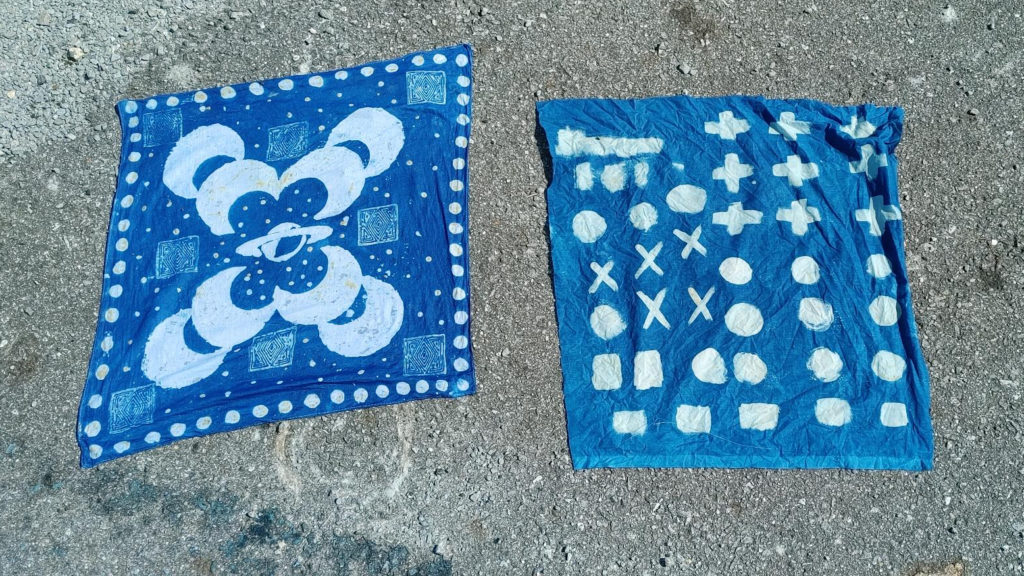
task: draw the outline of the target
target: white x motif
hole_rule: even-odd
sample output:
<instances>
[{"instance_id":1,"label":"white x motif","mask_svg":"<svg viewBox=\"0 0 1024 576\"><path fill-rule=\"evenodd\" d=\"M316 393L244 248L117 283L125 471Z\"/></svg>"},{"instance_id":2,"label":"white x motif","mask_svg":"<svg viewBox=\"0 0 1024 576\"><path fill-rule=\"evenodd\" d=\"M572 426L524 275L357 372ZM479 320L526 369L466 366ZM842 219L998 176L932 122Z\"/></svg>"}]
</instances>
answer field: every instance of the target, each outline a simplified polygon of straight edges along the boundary
<instances>
[{"instance_id":1,"label":"white x motif","mask_svg":"<svg viewBox=\"0 0 1024 576\"><path fill-rule=\"evenodd\" d=\"M887 154L877 154L871 144L865 144L860 147L861 155L861 160L858 162L849 162L849 168L851 173L865 173L869 181L876 178L879 168L888 166Z\"/></svg>"},{"instance_id":2,"label":"white x motif","mask_svg":"<svg viewBox=\"0 0 1024 576\"><path fill-rule=\"evenodd\" d=\"M786 162L773 165L773 175L780 177L787 177L790 184L795 187L801 187L805 179L817 178L819 174L818 165L812 162L803 163L798 155L788 155Z\"/></svg>"},{"instance_id":3,"label":"white x motif","mask_svg":"<svg viewBox=\"0 0 1024 576\"><path fill-rule=\"evenodd\" d=\"M666 294L667 288L661 289L653 300L641 291L637 291L637 295L647 308L648 312L643 325L643 329L648 329L656 319L666 330L672 327L660 310Z\"/></svg>"},{"instance_id":4,"label":"white x motif","mask_svg":"<svg viewBox=\"0 0 1024 576\"><path fill-rule=\"evenodd\" d=\"M682 259L688 259L691 252L695 250L702 255L706 256L707 252L705 247L699 241L702 229L699 224L692 234L687 234L677 229L673 230L673 234L686 244L681 253Z\"/></svg>"},{"instance_id":5,"label":"white x motif","mask_svg":"<svg viewBox=\"0 0 1024 576\"><path fill-rule=\"evenodd\" d=\"M728 191L736 194L739 190L740 179L750 177L753 173L753 167L747 164L741 163L737 154L732 153L725 155L724 166L713 169L712 176L714 180L724 180Z\"/></svg>"},{"instance_id":6,"label":"white x motif","mask_svg":"<svg viewBox=\"0 0 1024 576\"><path fill-rule=\"evenodd\" d=\"M719 135L722 139L729 140L736 140L737 135L741 133L746 132L751 128L747 120L735 118L733 112L729 111L722 111L718 117L718 122L710 121L705 122L704 128L706 133Z\"/></svg>"},{"instance_id":7,"label":"white x motif","mask_svg":"<svg viewBox=\"0 0 1024 576\"><path fill-rule=\"evenodd\" d=\"M777 221L791 222L792 233L798 236L803 236L808 230L808 224L821 221L820 212L816 207L807 207L807 199L801 199L792 201L789 208L779 208L776 215Z\"/></svg>"},{"instance_id":8,"label":"white x motif","mask_svg":"<svg viewBox=\"0 0 1024 576\"><path fill-rule=\"evenodd\" d=\"M726 211L713 213L712 220L713 224L718 224L726 226L728 233L734 236L740 234L743 230L744 226L750 224L761 224L762 212L754 210L744 209L741 202L735 202L730 204Z\"/></svg>"},{"instance_id":9,"label":"white x motif","mask_svg":"<svg viewBox=\"0 0 1024 576\"><path fill-rule=\"evenodd\" d=\"M588 290L592 294L598 291L602 284L606 284L614 291L618 291L618 286L615 280L611 278L609 274L614 265L614 261L609 261L603 266L599 265L595 262L590 262L590 268L597 276Z\"/></svg>"},{"instance_id":10,"label":"white x motif","mask_svg":"<svg viewBox=\"0 0 1024 576\"><path fill-rule=\"evenodd\" d=\"M702 298L693 287L688 287L688 293L696 307L689 319L688 324L692 324L696 320L698 316L703 316L706 321L712 321L712 316L707 307L708 302L715 292L715 288L711 287Z\"/></svg>"},{"instance_id":11,"label":"white x motif","mask_svg":"<svg viewBox=\"0 0 1024 576\"><path fill-rule=\"evenodd\" d=\"M882 195L871 196L870 205L864 209L859 209L855 211L855 220L862 222L866 222L869 226L868 230L871 235L876 236L881 236L885 222L895 220L902 220L901 210L897 207L892 205L884 205Z\"/></svg>"},{"instance_id":12,"label":"white x motif","mask_svg":"<svg viewBox=\"0 0 1024 576\"><path fill-rule=\"evenodd\" d=\"M782 112L779 117L778 121L771 123L769 130L769 134L782 135L786 140L795 141L800 134L810 134L810 123L796 120L794 112Z\"/></svg>"},{"instance_id":13,"label":"white x motif","mask_svg":"<svg viewBox=\"0 0 1024 576\"><path fill-rule=\"evenodd\" d=\"M664 274L663 270L656 264L655 259L659 254L663 247L663 242L659 242L649 251L640 244L636 244L635 248L642 257L643 261L640 267L635 274L635 279L639 279L646 270L650 269L660 276Z\"/></svg>"},{"instance_id":14,"label":"white x motif","mask_svg":"<svg viewBox=\"0 0 1024 576\"><path fill-rule=\"evenodd\" d=\"M861 120L855 115L850 118L850 124L841 126L839 130L844 133L855 139L861 139L871 136L875 131L876 127L870 122L865 119Z\"/></svg>"}]
</instances>

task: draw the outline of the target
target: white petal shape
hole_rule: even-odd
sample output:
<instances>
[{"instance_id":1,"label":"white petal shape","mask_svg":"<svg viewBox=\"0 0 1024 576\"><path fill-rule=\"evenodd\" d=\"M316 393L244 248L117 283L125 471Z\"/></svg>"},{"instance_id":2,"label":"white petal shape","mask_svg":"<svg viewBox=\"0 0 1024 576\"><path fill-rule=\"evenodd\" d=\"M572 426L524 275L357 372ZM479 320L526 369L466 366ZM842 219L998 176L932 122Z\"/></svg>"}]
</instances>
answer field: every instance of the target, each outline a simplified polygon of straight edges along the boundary
<instances>
[{"instance_id":1,"label":"white petal shape","mask_svg":"<svg viewBox=\"0 0 1024 576\"><path fill-rule=\"evenodd\" d=\"M310 152L293 164L281 175L280 182L281 190L304 179L317 179L326 187L327 197L325 204L313 217L319 220L339 214L346 210L362 192L366 175L359 155L346 147L324 147Z\"/></svg>"},{"instance_id":2,"label":"white petal shape","mask_svg":"<svg viewBox=\"0 0 1024 576\"><path fill-rule=\"evenodd\" d=\"M192 180L196 170L206 161L215 157L224 156L237 160L244 158L245 152L244 142L236 132L220 124L216 124L197 128L179 140L168 156L164 169L163 182L176 195L186 198L194 198L199 194Z\"/></svg>"},{"instance_id":3,"label":"white petal shape","mask_svg":"<svg viewBox=\"0 0 1024 576\"><path fill-rule=\"evenodd\" d=\"M187 346L184 339L184 328L191 316L192 309L184 309L157 325L146 342L141 367L144 374L162 388L182 388L196 383L213 374L219 367L230 348L225 348L209 354L197 353Z\"/></svg>"},{"instance_id":4,"label":"white petal shape","mask_svg":"<svg viewBox=\"0 0 1024 576\"><path fill-rule=\"evenodd\" d=\"M285 320L296 324L311 325L328 322L338 317L350 307L358 294L363 278L359 264L348 250L334 246L326 246L321 249L328 260L325 275L321 282L310 290L300 293L293 293L275 286L271 308L275 308Z\"/></svg>"},{"instance_id":5,"label":"white petal shape","mask_svg":"<svg viewBox=\"0 0 1024 576\"><path fill-rule=\"evenodd\" d=\"M401 327L404 313L404 305L398 292L390 285L369 276L364 276L361 281L367 297L363 314L346 324L320 323L318 327L321 340L327 348L340 355L351 357L360 357L369 355L386 346Z\"/></svg>"},{"instance_id":6,"label":"white petal shape","mask_svg":"<svg viewBox=\"0 0 1024 576\"><path fill-rule=\"evenodd\" d=\"M213 172L202 184L196 196L196 211L214 234L223 235L234 233L234 229L229 219L229 212L232 205L241 196L254 191L265 191L277 200L281 189L276 171L265 163L254 160L239 160L223 165Z\"/></svg>"},{"instance_id":7,"label":"white petal shape","mask_svg":"<svg viewBox=\"0 0 1024 576\"><path fill-rule=\"evenodd\" d=\"M274 313L275 307L271 305L256 309L248 310L237 307L231 299L231 288L233 280L247 268L239 266L226 269L203 282L196 290L192 303L192 321L197 331L206 341L219 348L229 348L251 338L257 334Z\"/></svg>"},{"instance_id":8,"label":"white petal shape","mask_svg":"<svg viewBox=\"0 0 1024 576\"><path fill-rule=\"evenodd\" d=\"M359 141L366 145L369 152L369 159L362 174L364 178L374 176L383 172L393 163L404 144L404 135L403 126L400 120L382 108L362 108L349 115L331 131L325 146L330 147L350 141Z\"/></svg>"}]
</instances>

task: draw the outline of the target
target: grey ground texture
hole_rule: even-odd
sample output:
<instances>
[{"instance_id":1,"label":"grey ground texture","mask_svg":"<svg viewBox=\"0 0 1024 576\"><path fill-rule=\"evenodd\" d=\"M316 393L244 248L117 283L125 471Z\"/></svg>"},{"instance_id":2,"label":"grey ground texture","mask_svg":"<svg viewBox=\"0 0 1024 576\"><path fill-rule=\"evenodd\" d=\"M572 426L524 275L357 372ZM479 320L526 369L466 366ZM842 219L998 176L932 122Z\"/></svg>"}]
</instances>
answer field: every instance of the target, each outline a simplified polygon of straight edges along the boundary
<instances>
[{"instance_id":1,"label":"grey ground texture","mask_svg":"<svg viewBox=\"0 0 1024 576\"><path fill-rule=\"evenodd\" d=\"M0 574L325 574L438 576L452 574L745 574L1003 574L1024 572L1024 416L1022 196L1024 149L1024 2L811 1L702 1L522 0L488 5L477 0L372 1L270 0L0 0L0 445ZM641 97L679 93L702 95L741 93L904 106L906 133L898 151L910 277L925 355L932 375L936 468L930 472L707 470L572 470L567 447L545 215L546 176L536 138L535 101L563 97ZM428 401L269 425L182 442L85 470L79 469L75 418L95 326L119 141L114 105L117 100L340 67L460 42L472 42L476 54L470 202L474 340L480 383L478 395L454 401Z\"/></svg>"}]
</instances>

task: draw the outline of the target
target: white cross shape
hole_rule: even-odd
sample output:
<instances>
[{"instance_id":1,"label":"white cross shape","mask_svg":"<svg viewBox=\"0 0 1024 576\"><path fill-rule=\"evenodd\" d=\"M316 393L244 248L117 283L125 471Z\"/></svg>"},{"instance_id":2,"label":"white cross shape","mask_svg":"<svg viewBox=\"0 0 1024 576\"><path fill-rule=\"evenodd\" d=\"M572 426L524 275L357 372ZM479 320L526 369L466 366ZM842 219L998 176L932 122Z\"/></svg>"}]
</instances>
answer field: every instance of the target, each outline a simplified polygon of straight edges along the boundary
<instances>
[{"instance_id":1,"label":"white cross shape","mask_svg":"<svg viewBox=\"0 0 1024 576\"><path fill-rule=\"evenodd\" d=\"M707 253L706 249L699 241L702 229L699 224L691 234L687 234L677 229L673 230L673 234L686 244L681 253L682 259L688 259L691 252L695 250L705 257Z\"/></svg>"},{"instance_id":2,"label":"white cross shape","mask_svg":"<svg viewBox=\"0 0 1024 576\"><path fill-rule=\"evenodd\" d=\"M800 134L810 134L810 123L796 120L794 112L782 112L778 121L771 123L769 130L769 134L782 135L786 140L795 141Z\"/></svg>"},{"instance_id":3,"label":"white cross shape","mask_svg":"<svg viewBox=\"0 0 1024 576\"><path fill-rule=\"evenodd\" d=\"M891 205L884 205L882 195L872 196L868 207L864 209L859 209L855 211L855 219L861 222L865 222L869 224L869 233L874 236L881 236L885 222L895 220L901 220L902 216L899 208Z\"/></svg>"},{"instance_id":4,"label":"white cross shape","mask_svg":"<svg viewBox=\"0 0 1024 576\"><path fill-rule=\"evenodd\" d=\"M776 215L777 221L783 221L790 222L793 234L799 236L803 236L808 230L808 224L821 221L820 212L816 207L807 207L807 199L801 199L792 201L789 208L779 208Z\"/></svg>"},{"instance_id":5,"label":"white cross shape","mask_svg":"<svg viewBox=\"0 0 1024 576\"><path fill-rule=\"evenodd\" d=\"M818 165L812 162L802 163L799 155L789 155L785 163L773 164L773 175L780 177L787 177L791 186L801 187L805 179L816 178L819 174Z\"/></svg>"},{"instance_id":6,"label":"white cross shape","mask_svg":"<svg viewBox=\"0 0 1024 576\"><path fill-rule=\"evenodd\" d=\"M887 154L877 154L871 144L865 144L860 148L861 154L861 160L858 162L849 162L849 168L851 173L865 173L869 181L876 178L879 168L888 166Z\"/></svg>"},{"instance_id":7,"label":"white cross shape","mask_svg":"<svg viewBox=\"0 0 1024 576\"><path fill-rule=\"evenodd\" d=\"M736 194L739 190L740 179L750 177L753 173L753 167L747 164L741 163L737 154L731 153L725 156L724 165L713 170L712 177L716 180L724 180L728 191Z\"/></svg>"},{"instance_id":8,"label":"white cross shape","mask_svg":"<svg viewBox=\"0 0 1024 576\"><path fill-rule=\"evenodd\" d=\"M745 120L735 118L732 111L722 111L718 117L718 122L710 121L705 122L704 128L706 133L719 135L722 139L729 140L735 140L738 134L748 131L750 127L749 123Z\"/></svg>"},{"instance_id":9,"label":"white cross shape","mask_svg":"<svg viewBox=\"0 0 1024 576\"><path fill-rule=\"evenodd\" d=\"M712 321L712 316L707 307L707 303L715 292L715 288L711 287L702 298L693 287L688 287L688 293L696 307L689 319L688 324L692 324L696 320L698 316L703 316L706 321Z\"/></svg>"},{"instance_id":10,"label":"white cross shape","mask_svg":"<svg viewBox=\"0 0 1024 576\"><path fill-rule=\"evenodd\" d=\"M842 126L838 129L855 139L861 139L871 136L875 131L876 127L870 122L865 119L863 121L855 115L851 117L850 124Z\"/></svg>"},{"instance_id":11,"label":"white cross shape","mask_svg":"<svg viewBox=\"0 0 1024 576\"><path fill-rule=\"evenodd\" d=\"M640 267L635 274L635 279L639 279L646 270L650 269L658 275L661 276L664 272L655 262L656 257L658 256L663 246L663 242L658 242L649 252L641 244L636 244L635 248L642 257L643 261Z\"/></svg>"},{"instance_id":12,"label":"white cross shape","mask_svg":"<svg viewBox=\"0 0 1024 576\"><path fill-rule=\"evenodd\" d=\"M618 291L618 286L615 280L611 278L609 274L614 265L614 261L609 261L603 266L599 265L595 262L590 262L590 268L597 276L588 290L592 294L598 291L602 284L606 284L614 291Z\"/></svg>"},{"instance_id":13,"label":"white cross shape","mask_svg":"<svg viewBox=\"0 0 1024 576\"><path fill-rule=\"evenodd\" d=\"M713 213L712 223L726 226L728 233L733 236L742 233L744 225L753 224L760 224L762 217L762 212L754 210L750 210L744 209L741 202L736 202L730 204L726 211Z\"/></svg>"},{"instance_id":14,"label":"white cross shape","mask_svg":"<svg viewBox=\"0 0 1024 576\"><path fill-rule=\"evenodd\" d=\"M660 310L666 294L667 288L661 289L653 300L641 291L637 291L637 295L645 305L649 309L643 325L643 329L648 329L655 319L666 329L671 329L671 326Z\"/></svg>"}]
</instances>

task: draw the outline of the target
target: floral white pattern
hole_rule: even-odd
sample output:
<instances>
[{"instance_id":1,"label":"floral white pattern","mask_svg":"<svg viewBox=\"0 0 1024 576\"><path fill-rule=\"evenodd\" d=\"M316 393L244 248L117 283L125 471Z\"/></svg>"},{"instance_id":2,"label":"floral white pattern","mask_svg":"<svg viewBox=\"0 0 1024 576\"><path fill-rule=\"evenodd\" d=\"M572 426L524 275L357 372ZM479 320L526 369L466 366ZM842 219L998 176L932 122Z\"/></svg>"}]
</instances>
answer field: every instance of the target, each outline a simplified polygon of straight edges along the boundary
<instances>
[{"instance_id":1,"label":"floral white pattern","mask_svg":"<svg viewBox=\"0 0 1024 576\"><path fill-rule=\"evenodd\" d=\"M323 205L311 218L317 222L343 213L360 195L366 180L389 169L404 144L403 126L397 118L380 108L362 108L349 115L332 129L324 146L306 153L279 175L274 167L258 160L245 159L245 143L234 130L219 124L200 127L181 138L170 153L164 167L163 182L176 196L195 200L196 212L214 235L239 239L233 251L243 264L222 269L198 285L189 308L182 309L156 326L146 342L142 366L144 373L161 388L180 388L195 384L214 373L232 348L256 336L276 313L291 324L316 326L322 343L336 354L353 358L369 355L387 345L402 325L404 306L399 294L390 284L363 274L359 262L347 249L324 242L333 236L330 225L300 225L290 213L274 213L287 220L276 223L260 237L246 241L229 219L234 203L248 194L259 191L279 201L283 191L306 179L316 180L326 193ZM315 257L326 264L319 280L300 293L277 284L261 306L240 306L232 295L236 280L257 263L300 265ZM215 352L200 352L185 343L188 323ZM368 153L365 163L357 152L344 144L359 141ZM203 178L206 165L215 160L227 160ZM354 304L361 292L366 294L361 313L357 317ZM346 315L344 324L335 322Z\"/></svg>"}]
</instances>

